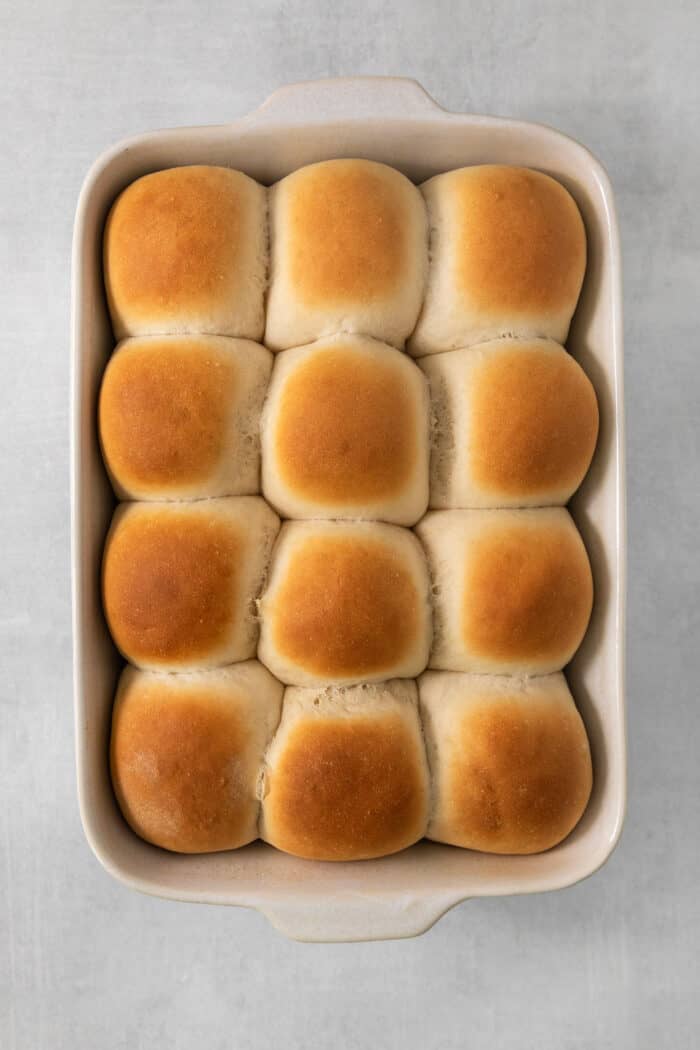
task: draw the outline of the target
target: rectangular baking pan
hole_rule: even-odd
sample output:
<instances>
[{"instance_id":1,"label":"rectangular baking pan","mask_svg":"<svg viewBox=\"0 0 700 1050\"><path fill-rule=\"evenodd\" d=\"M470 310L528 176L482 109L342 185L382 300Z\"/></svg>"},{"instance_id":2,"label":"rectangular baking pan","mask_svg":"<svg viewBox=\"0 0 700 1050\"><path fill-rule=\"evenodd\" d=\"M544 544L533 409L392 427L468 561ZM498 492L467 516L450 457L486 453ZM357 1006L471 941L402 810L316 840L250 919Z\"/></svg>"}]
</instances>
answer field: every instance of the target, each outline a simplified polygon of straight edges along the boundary
<instances>
[{"instance_id":1,"label":"rectangular baking pan","mask_svg":"<svg viewBox=\"0 0 700 1050\"><path fill-rule=\"evenodd\" d=\"M84 831L94 852L109 873L135 889L169 899L255 907L288 936L304 940L335 941L408 937L425 931L447 910L466 898L553 890L590 876L609 856L620 834L625 806L624 650L625 544L621 279L617 222L609 179L598 161L581 145L545 126L498 118L457 114L442 110L415 81L390 78L354 78L301 83L278 90L255 112L227 125L158 131L131 138L109 149L95 161L82 186L75 221L72 269L72 553L75 715L78 789ZM441 171L487 161L536 167L560 180L576 198L586 224L589 254L586 280L567 345L595 384L601 411L600 439L592 468L571 509L590 553L597 591L589 632L567 675L589 731L594 762L594 791L584 818L568 839L545 854L515 857L486 855L425 842L390 858L352 864L315 863L296 859L258 843L235 852L197 856L173 855L144 843L124 823L111 792L107 759L111 704L120 661L102 619L98 569L114 500L101 461L96 430L96 403L101 374L114 344L104 300L101 265L101 232L109 206L122 188L144 173L177 165L210 164L237 167L267 185L307 163L334 157L365 157L393 165L417 183Z\"/></svg>"}]
</instances>

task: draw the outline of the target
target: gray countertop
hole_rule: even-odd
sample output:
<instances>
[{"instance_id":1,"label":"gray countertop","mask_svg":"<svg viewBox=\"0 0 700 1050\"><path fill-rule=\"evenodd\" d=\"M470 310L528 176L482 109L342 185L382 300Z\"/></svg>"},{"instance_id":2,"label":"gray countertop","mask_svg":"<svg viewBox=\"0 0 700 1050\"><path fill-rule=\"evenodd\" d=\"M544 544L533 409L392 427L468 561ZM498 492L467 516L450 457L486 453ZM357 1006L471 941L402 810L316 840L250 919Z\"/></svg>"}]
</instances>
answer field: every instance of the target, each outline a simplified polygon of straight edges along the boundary
<instances>
[{"instance_id":1,"label":"gray countertop","mask_svg":"<svg viewBox=\"0 0 700 1050\"><path fill-rule=\"evenodd\" d=\"M699 6L688 2L421 3L321 2L58 0L24 4L6 0L0 7L2 165L0 169L1 336L0 763L0 1044L14 1050L288 1048L459 1048L692 1048L700 1038L700 1005L696 973L700 940L699 587L700 231ZM255 913L165 902L136 895L113 882L92 856L81 833L74 784L69 595L68 389L69 259L72 217L83 174L99 150L126 134L163 126L224 122L253 108L278 85L295 80L352 73L413 75L449 109L501 114L550 123L585 143L605 163L616 191L624 256L629 524L628 700L630 765L628 818L620 845L605 869L578 887L550 895L466 902L417 941L308 947L286 941Z\"/></svg>"}]
</instances>

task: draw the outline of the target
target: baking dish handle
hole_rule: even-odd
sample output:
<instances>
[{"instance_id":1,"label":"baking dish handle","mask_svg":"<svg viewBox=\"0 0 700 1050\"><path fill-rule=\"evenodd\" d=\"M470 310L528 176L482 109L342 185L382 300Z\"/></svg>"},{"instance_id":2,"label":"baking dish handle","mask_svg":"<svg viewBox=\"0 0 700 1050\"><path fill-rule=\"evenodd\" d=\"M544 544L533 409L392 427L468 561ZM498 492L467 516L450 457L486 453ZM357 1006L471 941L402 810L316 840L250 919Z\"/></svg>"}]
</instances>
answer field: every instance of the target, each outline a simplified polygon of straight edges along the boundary
<instances>
[{"instance_id":1,"label":"baking dish handle","mask_svg":"<svg viewBox=\"0 0 700 1050\"><path fill-rule=\"evenodd\" d=\"M368 76L364 77L332 78L296 83L279 88L256 110L248 116L251 122L269 124L320 123L377 118L409 119L434 117L445 112L417 81L409 78Z\"/></svg>"},{"instance_id":2,"label":"baking dish handle","mask_svg":"<svg viewBox=\"0 0 700 1050\"><path fill-rule=\"evenodd\" d=\"M275 928L286 936L297 941L326 943L402 939L417 936L427 931L449 910L466 898L459 896L435 896L425 899L404 895L393 897L380 897L359 893L339 896L331 903L325 899L322 904L308 899L299 898L277 901L259 908Z\"/></svg>"}]
</instances>

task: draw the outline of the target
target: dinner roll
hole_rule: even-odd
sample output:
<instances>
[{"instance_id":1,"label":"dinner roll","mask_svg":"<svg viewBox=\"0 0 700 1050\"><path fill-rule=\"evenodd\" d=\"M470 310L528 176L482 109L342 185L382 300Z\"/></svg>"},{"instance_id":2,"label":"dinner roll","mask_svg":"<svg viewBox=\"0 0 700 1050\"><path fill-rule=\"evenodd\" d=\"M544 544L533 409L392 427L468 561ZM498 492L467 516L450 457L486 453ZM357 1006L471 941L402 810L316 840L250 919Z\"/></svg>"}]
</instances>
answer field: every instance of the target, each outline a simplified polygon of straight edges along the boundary
<instances>
[{"instance_id":1,"label":"dinner roll","mask_svg":"<svg viewBox=\"0 0 700 1050\"><path fill-rule=\"evenodd\" d=\"M117 647L130 662L147 669L172 671L213 667L254 657L257 637L254 603L260 589L280 520L262 499L252 496L185 503L125 503L117 508L105 545L103 565L103 604L108 625Z\"/></svg>"},{"instance_id":2,"label":"dinner roll","mask_svg":"<svg viewBox=\"0 0 700 1050\"><path fill-rule=\"evenodd\" d=\"M523 168L485 164L447 172L428 180L421 188L427 203L431 232L429 277L423 309L409 344L410 352L418 357L504 336L548 337L564 344L578 299L586 265L586 239L583 223L575 201L559 182L539 172Z\"/></svg>"},{"instance_id":3,"label":"dinner roll","mask_svg":"<svg viewBox=\"0 0 700 1050\"><path fill-rule=\"evenodd\" d=\"M377 522L285 522L274 550L268 583L260 603L261 630L258 657L284 683L296 685L348 684L398 677L415 677L427 664L431 635L428 574L423 551L411 531Z\"/></svg>"},{"instance_id":4,"label":"dinner roll","mask_svg":"<svg viewBox=\"0 0 700 1050\"><path fill-rule=\"evenodd\" d=\"M282 686L255 660L216 670L175 675L140 671L128 665L121 676L113 712L111 743L111 772L115 794L126 821L138 835L155 845L181 853L211 852L236 848L256 839L259 813L258 788L265 751L279 720Z\"/></svg>"},{"instance_id":5,"label":"dinner roll","mask_svg":"<svg viewBox=\"0 0 700 1050\"><path fill-rule=\"evenodd\" d=\"M432 508L529 506L566 503L583 479L590 464L598 433L598 407L593 386L579 365L562 347L552 341L504 339L457 351L434 355L419 362L429 380L435 424L431 462L430 503Z\"/></svg>"},{"instance_id":6,"label":"dinner roll","mask_svg":"<svg viewBox=\"0 0 700 1050\"><path fill-rule=\"evenodd\" d=\"M260 345L246 340L209 336L162 336L129 339L121 343L110 359L103 378L99 402L99 430L104 460L117 495L123 499L189 499L208 496L253 494L260 491L259 466L259 431L260 415L272 364L272 355Z\"/></svg>"},{"instance_id":7,"label":"dinner roll","mask_svg":"<svg viewBox=\"0 0 700 1050\"><path fill-rule=\"evenodd\" d=\"M300 168L275 185L270 192L271 271L264 343L275 350L301 345L338 331L360 332L400 347L414 327L421 305L427 267L427 219L425 205L418 189L395 169L368 160L344 159L327 161Z\"/></svg>"},{"instance_id":8,"label":"dinner roll","mask_svg":"<svg viewBox=\"0 0 700 1050\"><path fill-rule=\"evenodd\" d=\"M427 384L420 370L402 352L370 339L352 335L337 335L308 346L287 351L277 356L262 422L262 484L265 497L283 516L293 518L367 518L412 526L426 511L428 500L429 444L429 404Z\"/></svg>"},{"instance_id":9,"label":"dinner roll","mask_svg":"<svg viewBox=\"0 0 700 1050\"><path fill-rule=\"evenodd\" d=\"M435 641L429 662L432 668L496 674L544 674L561 669L572 657L582 640L591 614L593 592L591 572L584 544L568 512L563 507L515 510L438 511L429 513L416 528L427 552L433 583L435 619Z\"/></svg>"},{"instance_id":10,"label":"dinner roll","mask_svg":"<svg viewBox=\"0 0 700 1050\"><path fill-rule=\"evenodd\" d=\"M415 682L399 680L347 688L286 689L281 722L268 754L263 781L263 808L261 836L275 847L302 858L330 861L361 860L390 854L409 846L425 834L428 812L428 772L417 710Z\"/></svg>"},{"instance_id":11,"label":"dinner roll","mask_svg":"<svg viewBox=\"0 0 700 1050\"><path fill-rule=\"evenodd\" d=\"M104 275L108 302L116 339L139 335L200 332L261 340L264 326L263 304L267 264L266 195L264 188L241 172L223 167L187 166L160 171L138 178L119 195L109 214L104 233Z\"/></svg>"},{"instance_id":12,"label":"dinner roll","mask_svg":"<svg viewBox=\"0 0 700 1050\"><path fill-rule=\"evenodd\" d=\"M589 800L592 783L591 757L585 729L562 673L533 678L499 677L428 671L419 681L420 705L431 773L432 809L427 834L433 840L471 849L500 854L529 854L549 849L565 838L579 821Z\"/></svg>"}]
</instances>

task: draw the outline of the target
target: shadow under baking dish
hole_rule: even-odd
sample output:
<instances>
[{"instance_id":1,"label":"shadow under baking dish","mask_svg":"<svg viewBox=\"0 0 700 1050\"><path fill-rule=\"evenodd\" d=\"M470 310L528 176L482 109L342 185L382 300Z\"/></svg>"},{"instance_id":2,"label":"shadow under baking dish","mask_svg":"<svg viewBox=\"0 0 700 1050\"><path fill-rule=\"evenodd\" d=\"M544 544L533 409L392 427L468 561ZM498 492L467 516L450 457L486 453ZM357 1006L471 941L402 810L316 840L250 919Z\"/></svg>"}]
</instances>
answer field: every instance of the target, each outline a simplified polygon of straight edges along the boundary
<instances>
[{"instance_id":1,"label":"shadow under baking dish","mask_svg":"<svg viewBox=\"0 0 700 1050\"><path fill-rule=\"evenodd\" d=\"M427 930L448 908L468 897L542 891L567 886L594 872L610 855L619 836L625 809L624 632L625 513L624 492L621 293L618 233L610 184L601 166L583 147L550 128L503 119L447 113L434 103L414 81L388 78L362 78L311 82L280 90L254 113L228 125L154 132L120 143L102 155L88 172L77 207L73 251L72 347L72 555L76 747L80 808L87 839L107 871L140 891L174 899L255 907L292 938L321 941L381 939L412 936ZM590 630L566 674L589 733L594 765L593 795L581 822L564 842L543 854L522 857L486 855L424 841L399 854L373 861L333 864L300 860L258 843L227 853L187 856L168 853L142 841L125 825L112 794L107 757L111 707L121 662L104 625L99 592L99 567L114 500L101 460L96 429L96 403L102 372L114 344L101 285L101 236L108 208L120 190L140 175L171 166L202 163L235 166L267 185L308 162L344 156L365 157L392 165L418 183L443 170L484 162L516 164L540 169L560 180L575 197L587 226L588 256L586 279L567 345L594 383L600 407L600 437L591 471L569 507L589 551L596 591Z\"/></svg>"}]
</instances>

